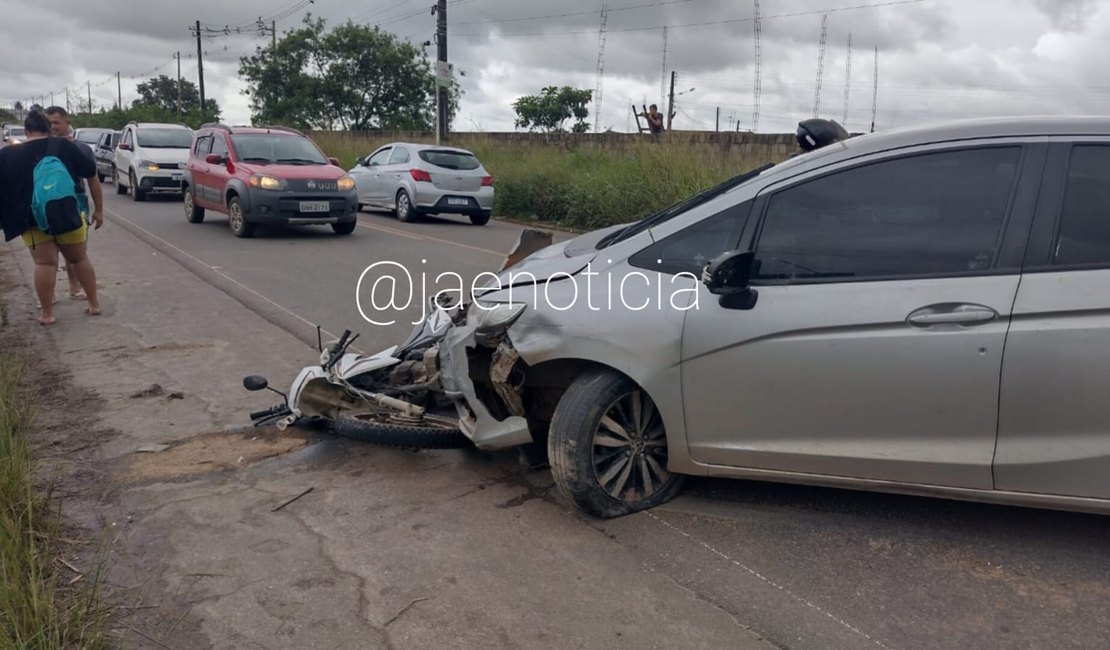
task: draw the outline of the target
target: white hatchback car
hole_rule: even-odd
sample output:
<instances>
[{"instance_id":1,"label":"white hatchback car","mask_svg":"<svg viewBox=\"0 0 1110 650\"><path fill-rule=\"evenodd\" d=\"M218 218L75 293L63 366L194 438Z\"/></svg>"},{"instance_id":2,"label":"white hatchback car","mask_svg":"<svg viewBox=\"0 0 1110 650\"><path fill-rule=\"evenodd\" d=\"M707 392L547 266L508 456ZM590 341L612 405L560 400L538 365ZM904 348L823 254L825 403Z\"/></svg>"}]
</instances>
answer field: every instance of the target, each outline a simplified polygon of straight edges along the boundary
<instances>
[{"instance_id":1,"label":"white hatchback car","mask_svg":"<svg viewBox=\"0 0 1110 650\"><path fill-rule=\"evenodd\" d=\"M144 201L148 193L164 193L181 194L184 169L190 151L194 132L187 125L164 123L140 123L132 121L124 127L116 148L113 174L117 193L126 195L130 189L133 200Z\"/></svg>"}]
</instances>

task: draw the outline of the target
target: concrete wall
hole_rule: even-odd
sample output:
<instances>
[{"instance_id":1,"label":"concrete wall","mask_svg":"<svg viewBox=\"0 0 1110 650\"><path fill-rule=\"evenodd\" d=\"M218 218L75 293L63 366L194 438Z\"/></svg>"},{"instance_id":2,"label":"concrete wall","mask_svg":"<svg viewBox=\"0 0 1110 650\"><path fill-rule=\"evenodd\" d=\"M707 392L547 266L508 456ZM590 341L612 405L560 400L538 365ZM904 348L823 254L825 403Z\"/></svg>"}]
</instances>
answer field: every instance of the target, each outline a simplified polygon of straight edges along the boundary
<instances>
[{"instance_id":1,"label":"concrete wall","mask_svg":"<svg viewBox=\"0 0 1110 650\"><path fill-rule=\"evenodd\" d=\"M794 134L734 132L673 131L660 135L622 133L548 134L517 132L497 132L485 133L467 132L453 133L445 144L466 148L505 147L557 147L569 149L599 149L617 151L647 142L656 142L690 146L696 148L719 149L731 154L755 153L777 158L790 154L798 148ZM338 141L365 151L364 156L385 143L400 141L423 143L435 143L434 133L416 132L313 132L312 136L325 135L330 142Z\"/></svg>"}]
</instances>

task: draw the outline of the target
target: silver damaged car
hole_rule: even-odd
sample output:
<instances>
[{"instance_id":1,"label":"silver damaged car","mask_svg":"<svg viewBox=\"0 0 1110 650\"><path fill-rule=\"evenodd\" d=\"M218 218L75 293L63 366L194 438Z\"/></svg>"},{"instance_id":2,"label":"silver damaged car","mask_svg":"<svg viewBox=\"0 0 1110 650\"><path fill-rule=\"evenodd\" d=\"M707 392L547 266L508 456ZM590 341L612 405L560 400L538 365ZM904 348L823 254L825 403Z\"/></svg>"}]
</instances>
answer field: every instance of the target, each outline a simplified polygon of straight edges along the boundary
<instances>
[{"instance_id":1,"label":"silver damaged car","mask_svg":"<svg viewBox=\"0 0 1110 650\"><path fill-rule=\"evenodd\" d=\"M442 381L470 438L481 448L523 447L546 456L561 492L585 511L608 518L650 508L676 496L686 475L747 478L1098 512L1110 512L1110 246L1110 126L1108 118L1024 118L969 121L887 131L822 143L798 136L807 151L780 164L753 171L637 223L609 228L539 250L486 283L460 325L439 346Z\"/></svg>"}]
</instances>

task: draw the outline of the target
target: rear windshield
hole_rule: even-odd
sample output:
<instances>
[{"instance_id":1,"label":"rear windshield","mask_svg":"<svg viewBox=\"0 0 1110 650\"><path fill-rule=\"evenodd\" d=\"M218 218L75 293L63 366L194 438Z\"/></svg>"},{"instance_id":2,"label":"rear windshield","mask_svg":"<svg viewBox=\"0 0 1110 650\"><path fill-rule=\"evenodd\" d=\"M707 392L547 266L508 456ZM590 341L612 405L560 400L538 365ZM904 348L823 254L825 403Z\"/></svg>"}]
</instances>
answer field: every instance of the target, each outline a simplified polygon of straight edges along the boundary
<instances>
[{"instance_id":1,"label":"rear windshield","mask_svg":"<svg viewBox=\"0 0 1110 650\"><path fill-rule=\"evenodd\" d=\"M192 131L185 129L145 128L139 128L137 132L137 142L139 146L150 148L190 148L192 141Z\"/></svg>"},{"instance_id":2,"label":"rear windshield","mask_svg":"<svg viewBox=\"0 0 1110 650\"><path fill-rule=\"evenodd\" d=\"M79 131L76 136L76 140L89 144L96 144L99 140L103 132L99 132Z\"/></svg>"},{"instance_id":3,"label":"rear windshield","mask_svg":"<svg viewBox=\"0 0 1110 650\"><path fill-rule=\"evenodd\" d=\"M418 154L421 159L430 164L440 167L455 170L473 170L478 168L480 164L476 157L471 154L453 151L435 150L422 150Z\"/></svg>"},{"instance_id":4,"label":"rear windshield","mask_svg":"<svg viewBox=\"0 0 1110 650\"><path fill-rule=\"evenodd\" d=\"M292 164L330 164L320 150L309 139L288 135L260 134L238 134L230 136L239 160L251 162Z\"/></svg>"},{"instance_id":5,"label":"rear windshield","mask_svg":"<svg viewBox=\"0 0 1110 650\"><path fill-rule=\"evenodd\" d=\"M25 129L21 127L11 127L9 130L10 135L25 135Z\"/></svg>"}]
</instances>

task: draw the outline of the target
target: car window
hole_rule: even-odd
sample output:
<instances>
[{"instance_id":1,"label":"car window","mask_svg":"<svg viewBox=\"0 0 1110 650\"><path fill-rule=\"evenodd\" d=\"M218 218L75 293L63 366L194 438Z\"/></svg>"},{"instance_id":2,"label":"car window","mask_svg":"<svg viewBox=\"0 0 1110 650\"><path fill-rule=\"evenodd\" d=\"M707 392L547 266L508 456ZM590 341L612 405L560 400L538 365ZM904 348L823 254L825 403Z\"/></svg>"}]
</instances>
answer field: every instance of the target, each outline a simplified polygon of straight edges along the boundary
<instances>
[{"instance_id":1,"label":"car window","mask_svg":"<svg viewBox=\"0 0 1110 650\"><path fill-rule=\"evenodd\" d=\"M374 164L385 165L392 152L392 148L387 148L379 151L372 155L367 161L367 166Z\"/></svg>"},{"instance_id":2,"label":"car window","mask_svg":"<svg viewBox=\"0 0 1110 650\"><path fill-rule=\"evenodd\" d=\"M1054 247L1053 264L1063 266L1101 264L1110 264L1110 158L1110 146L1084 145L1074 147L1071 156L1060 218L1059 233Z\"/></svg>"},{"instance_id":3,"label":"car window","mask_svg":"<svg viewBox=\"0 0 1110 650\"><path fill-rule=\"evenodd\" d=\"M144 127L137 132L137 143L140 147L153 148L183 148L187 149L191 146L193 137L190 130L181 128Z\"/></svg>"},{"instance_id":4,"label":"car window","mask_svg":"<svg viewBox=\"0 0 1110 650\"><path fill-rule=\"evenodd\" d=\"M409 162L410 158L408 150L403 147L396 147L394 150L388 164L392 165L395 164L403 164Z\"/></svg>"},{"instance_id":5,"label":"car window","mask_svg":"<svg viewBox=\"0 0 1110 650\"><path fill-rule=\"evenodd\" d=\"M130 129L129 129L124 132L122 137L121 144L126 144L130 145L132 142L132 133Z\"/></svg>"},{"instance_id":6,"label":"car window","mask_svg":"<svg viewBox=\"0 0 1110 650\"><path fill-rule=\"evenodd\" d=\"M214 134L211 139L212 144L210 153L225 156L228 154L228 148L225 140L223 136Z\"/></svg>"},{"instance_id":7,"label":"car window","mask_svg":"<svg viewBox=\"0 0 1110 650\"><path fill-rule=\"evenodd\" d=\"M473 170L478 168L480 164L477 158L473 155L469 153L446 150L429 150L421 150L418 154L423 161L436 166L454 170Z\"/></svg>"},{"instance_id":8,"label":"car window","mask_svg":"<svg viewBox=\"0 0 1110 650\"><path fill-rule=\"evenodd\" d=\"M195 156L199 158L203 158L210 152L213 138L211 135L198 137L195 146Z\"/></svg>"},{"instance_id":9,"label":"car window","mask_svg":"<svg viewBox=\"0 0 1110 650\"><path fill-rule=\"evenodd\" d=\"M730 207L677 232L631 256L628 263L637 267L669 274L692 273L699 277L707 264L720 255L735 249L748 219L752 203L749 201Z\"/></svg>"},{"instance_id":10,"label":"car window","mask_svg":"<svg viewBox=\"0 0 1110 650\"><path fill-rule=\"evenodd\" d=\"M782 190L771 197L757 244L753 280L803 282L840 278L875 279L976 272L994 267L1022 150L1015 146L939 152L874 163L829 175Z\"/></svg>"}]
</instances>

